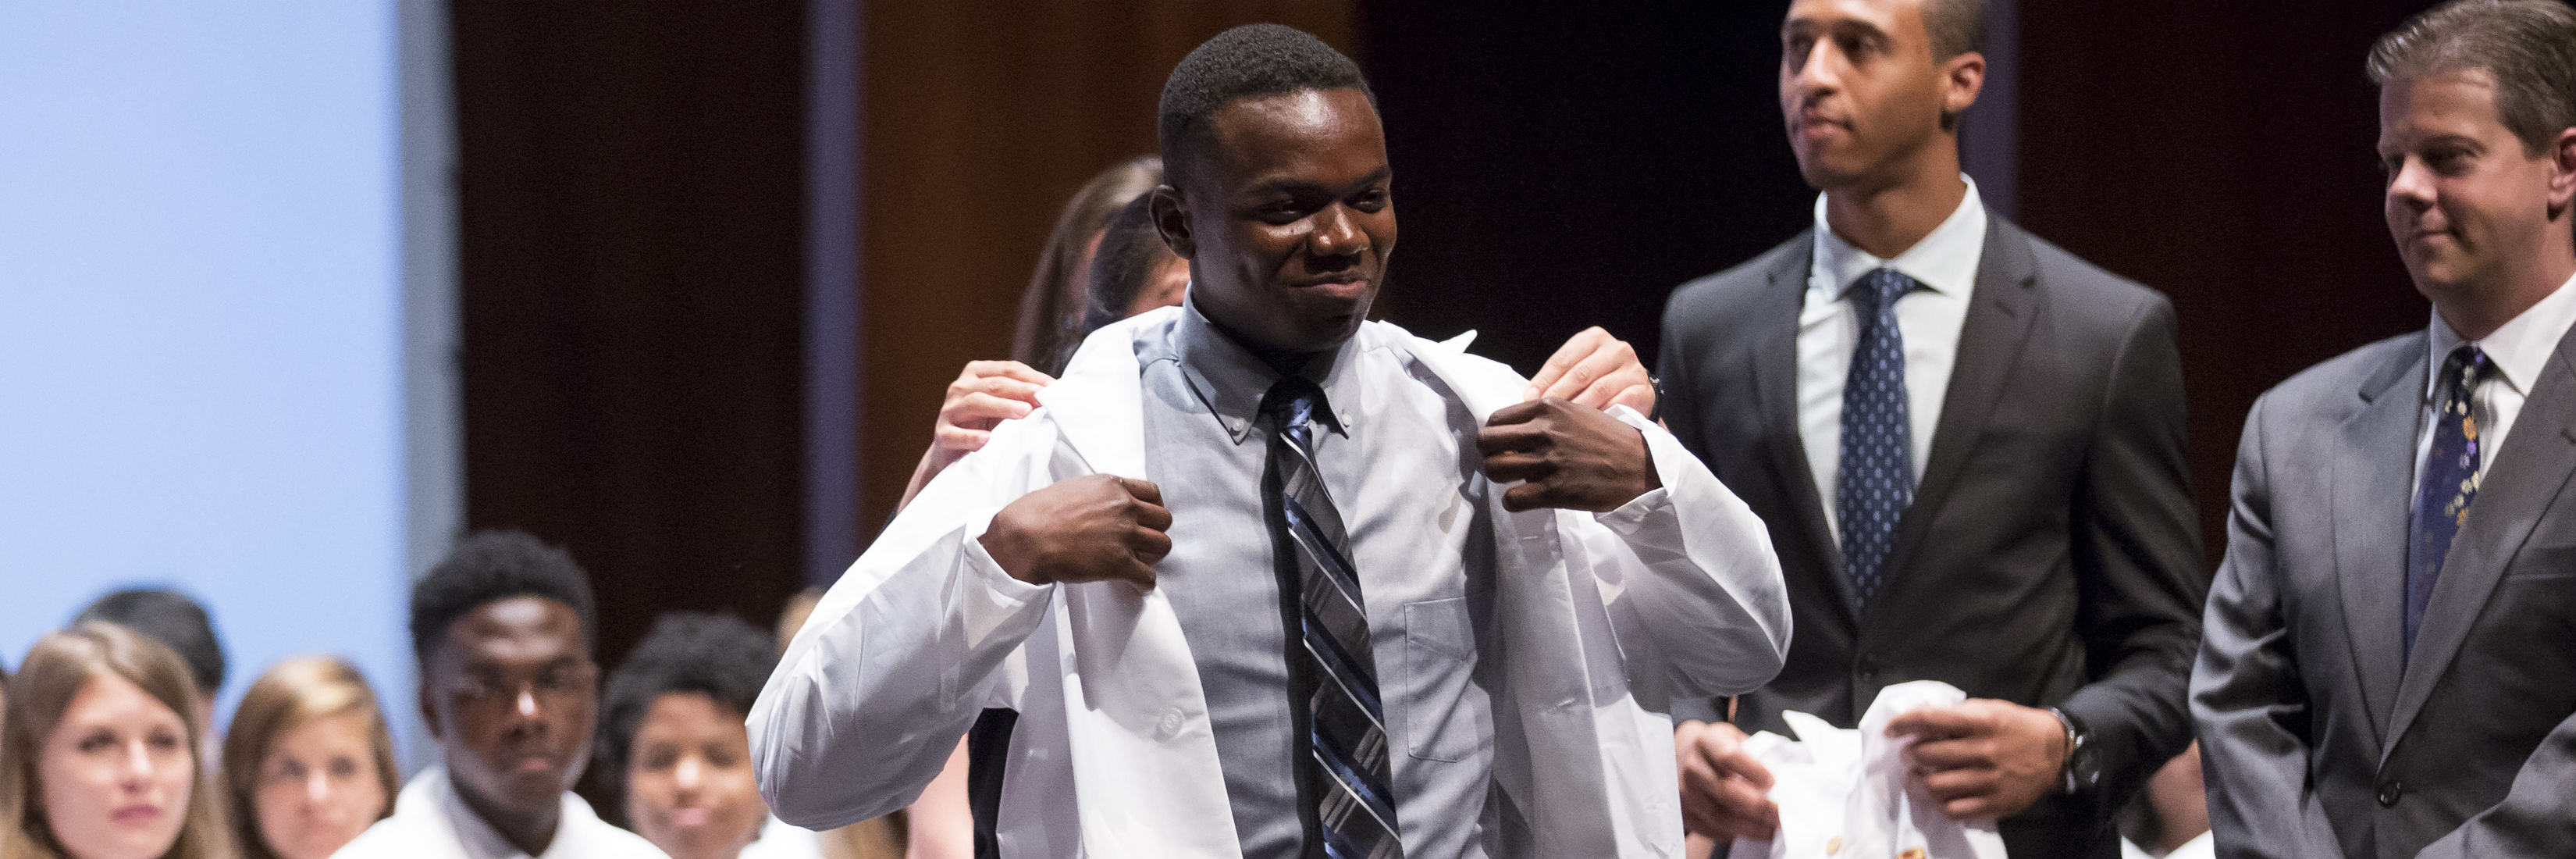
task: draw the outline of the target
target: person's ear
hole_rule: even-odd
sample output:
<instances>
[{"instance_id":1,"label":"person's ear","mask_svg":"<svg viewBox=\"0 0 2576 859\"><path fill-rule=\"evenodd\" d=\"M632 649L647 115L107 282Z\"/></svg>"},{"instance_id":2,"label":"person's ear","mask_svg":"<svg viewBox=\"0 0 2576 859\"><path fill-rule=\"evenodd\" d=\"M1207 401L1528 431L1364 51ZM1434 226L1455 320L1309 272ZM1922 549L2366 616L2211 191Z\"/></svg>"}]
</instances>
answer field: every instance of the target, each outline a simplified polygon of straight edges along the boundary
<instances>
[{"instance_id":1,"label":"person's ear","mask_svg":"<svg viewBox=\"0 0 2576 859\"><path fill-rule=\"evenodd\" d=\"M445 740L443 728L434 700L433 686L428 671L424 669L417 685L418 704L424 727L433 739L443 743Z\"/></svg>"},{"instance_id":2,"label":"person's ear","mask_svg":"<svg viewBox=\"0 0 2576 859\"><path fill-rule=\"evenodd\" d=\"M1185 260L1195 259L1195 243L1191 231L1188 214L1179 190L1171 184L1162 184L1152 190L1149 204L1150 218L1156 230L1168 248L1177 256Z\"/></svg>"},{"instance_id":3,"label":"person's ear","mask_svg":"<svg viewBox=\"0 0 2576 859\"><path fill-rule=\"evenodd\" d=\"M2552 141L2549 155L2552 165L2548 215L2553 220L2566 214L2572 202L2576 202L2576 128L2562 129Z\"/></svg>"},{"instance_id":4,"label":"person's ear","mask_svg":"<svg viewBox=\"0 0 2576 859\"><path fill-rule=\"evenodd\" d=\"M1954 119L1975 103L1981 92L1986 74L1986 60L1980 52L1964 52L1942 62L1940 69L1943 93L1942 113L1945 119Z\"/></svg>"}]
</instances>

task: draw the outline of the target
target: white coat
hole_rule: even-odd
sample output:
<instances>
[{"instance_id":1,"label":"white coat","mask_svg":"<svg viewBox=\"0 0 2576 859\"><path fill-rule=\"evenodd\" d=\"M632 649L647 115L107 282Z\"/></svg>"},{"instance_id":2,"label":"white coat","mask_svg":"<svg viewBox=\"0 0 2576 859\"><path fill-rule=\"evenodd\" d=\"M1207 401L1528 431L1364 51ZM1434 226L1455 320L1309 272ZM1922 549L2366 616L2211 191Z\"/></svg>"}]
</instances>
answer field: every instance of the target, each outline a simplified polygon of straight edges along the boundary
<instances>
[{"instance_id":1,"label":"white coat","mask_svg":"<svg viewBox=\"0 0 2576 859\"><path fill-rule=\"evenodd\" d=\"M1178 309L1161 309L1106 328L1088 338L1061 379L1040 393L1042 409L995 429L987 445L935 479L829 591L788 649L748 719L761 790L780 819L816 830L847 824L906 806L941 769L958 739L986 705L1019 709L998 831L1004 857L1239 857L1239 846L1195 661L1166 597L1118 581L1033 587L1004 577L975 540L1001 505L1056 481L1098 472L1152 480L1143 438L1136 332L1176 322ZM1683 550L1643 557L1593 514L1556 509L1506 513L1492 492L1496 634L1477 656L1495 662L1492 777L1527 823L1528 844L1500 844L1498 854L1554 857L1681 856L1682 837L1668 701L1677 696L1728 695L1765 684L1783 664L1791 623L1778 563L1759 521L1671 436L1623 406L1613 412L1642 431L1683 527ZM1438 344L1372 321L1355 336L1406 351L1450 388L1477 419L1521 400L1526 381L1504 365L1464 354L1465 337Z\"/></svg>"}]
</instances>

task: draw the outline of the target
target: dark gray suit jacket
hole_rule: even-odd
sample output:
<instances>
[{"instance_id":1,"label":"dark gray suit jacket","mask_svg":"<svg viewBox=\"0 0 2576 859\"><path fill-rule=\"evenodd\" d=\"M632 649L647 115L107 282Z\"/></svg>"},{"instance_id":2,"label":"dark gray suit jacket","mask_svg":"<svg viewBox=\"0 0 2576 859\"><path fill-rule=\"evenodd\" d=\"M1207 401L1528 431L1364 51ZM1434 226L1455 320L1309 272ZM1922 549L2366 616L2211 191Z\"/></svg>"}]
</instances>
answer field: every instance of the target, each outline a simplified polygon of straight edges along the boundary
<instances>
[{"instance_id":1,"label":"dark gray suit jacket","mask_svg":"<svg viewBox=\"0 0 2576 859\"><path fill-rule=\"evenodd\" d=\"M2576 856L2576 499L2564 497L2576 464L2576 336L2560 342L2492 463L2444 565L2410 658L2403 655L2402 620L2415 461L2429 363L2427 334L2418 332L2367 346L2305 371L2263 395L2248 418L2236 466L2228 548L2206 612L2207 636L2193 677L2192 710L2200 727L2218 854L2233 857Z\"/></svg>"},{"instance_id":2,"label":"dark gray suit jacket","mask_svg":"<svg viewBox=\"0 0 2576 859\"><path fill-rule=\"evenodd\" d=\"M1864 620L1852 610L1847 581L1796 426L1795 335L1812 256L1812 232L1736 268L1682 286L1667 304L1659 365L1665 416L1675 434L1767 522L1788 583L1795 630L1785 669L1769 686L1740 698L1739 725L1786 733L1779 712L1798 709L1849 728L1886 685L1918 679L1944 680L1973 696L2064 709L2086 725L2102 755L2103 782L2075 795L2052 795L2000 827L2015 857L2117 856L2110 817L2144 779L2191 740L2184 698L2205 585L2195 514L2186 486L2183 395L2172 308L2161 295L2090 265L1990 213L1985 247L1927 466L1892 550L1888 589Z\"/></svg>"}]
</instances>

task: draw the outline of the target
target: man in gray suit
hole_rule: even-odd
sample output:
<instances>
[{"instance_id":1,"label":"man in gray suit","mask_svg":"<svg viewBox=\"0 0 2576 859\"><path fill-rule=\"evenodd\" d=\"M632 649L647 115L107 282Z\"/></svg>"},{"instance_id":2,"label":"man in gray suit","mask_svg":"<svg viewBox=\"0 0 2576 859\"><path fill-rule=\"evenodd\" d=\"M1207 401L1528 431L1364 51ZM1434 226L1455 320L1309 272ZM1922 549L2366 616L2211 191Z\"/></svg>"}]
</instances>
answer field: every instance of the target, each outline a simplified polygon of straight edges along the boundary
<instances>
[{"instance_id":1,"label":"man in gray suit","mask_svg":"<svg viewBox=\"0 0 2576 859\"><path fill-rule=\"evenodd\" d=\"M1660 377L1669 427L1765 520L1788 579L1795 630L1786 668L1767 688L1697 713L1676 713L1686 824L1699 836L1769 838L1777 825L1766 772L1741 749L1747 730L1787 731L1780 712L1800 710L1849 728L1886 685L1927 678L1963 688L1972 700L1903 717L1891 729L1918 739L1909 755L1923 787L1956 819L1995 819L2015 857L2117 856L2110 816L2147 776L2190 742L2184 695L2204 585L2194 511L2185 486L2184 399L2170 303L2037 239L1985 209L1959 167L1956 122L1982 84L1981 7L1975 0L1800 1L1783 22L1782 107L1803 176L1821 192L1814 229L1748 263L1679 288L1665 313Z\"/></svg>"},{"instance_id":2,"label":"man in gray suit","mask_svg":"<svg viewBox=\"0 0 2576 859\"><path fill-rule=\"evenodd\" d=\"M2576 11L2557 0L2464 0L2429 11L2378 41L2368 67L2382 87L2379 154L2388 175L2384 211L2400 256L2435 312L2428 329L2372 344L2305 371L2263 395L2247 420L2235 475L2228 550L2213 588L2190 702L2200 729L2217 852L2225 857L2576 857L2576 500L2563 498L2576 469L2576 247Z\"/></svg>"}]
</instances>

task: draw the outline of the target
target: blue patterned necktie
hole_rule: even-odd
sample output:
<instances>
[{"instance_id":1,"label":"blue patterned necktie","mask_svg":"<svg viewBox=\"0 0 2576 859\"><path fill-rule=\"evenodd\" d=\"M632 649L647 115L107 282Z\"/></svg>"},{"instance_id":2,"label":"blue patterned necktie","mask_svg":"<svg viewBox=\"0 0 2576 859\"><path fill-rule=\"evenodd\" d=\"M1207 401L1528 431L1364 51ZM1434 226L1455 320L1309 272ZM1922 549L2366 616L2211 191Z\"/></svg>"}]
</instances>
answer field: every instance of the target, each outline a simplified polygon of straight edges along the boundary
<instances>
[{"instance_id":1,"label":"blue patterned necktie","mask_svg":"<svg viewBox=\"0 0 2576 859\"><path fill-rule=\"evenodd\" d=\"M2478 383L2493 372L2493 366L2479 348L2466 344L2452 351L2443 364L2432 438L2416 493L2409 559L2403 632L2404 652L2408 658L2448 552L2481 483L2478 470L2483 446L2471 399Z\"/></svg>"},{"instance_id":2,"label":"blue patterned necktie","mask_svg":"<svg viewBox=\"0 0 2576 859\"><path fill-rule=\"evenodd\" d=\"M1259 408L1268 430L1268 485L1279 493L1266 511L1275 546L1282 546L1282 579L1295 582L1296 608L1297 627L1289 658L1303 661L1304 673L1313 679L1300 760L1324 856L1334 859L1400 859L1402 855L1391 784L1389 753L1367 615L1346 532L1313 461L1313 423L1325 396L1312 381L1291 375L1272 386Z\"/></svg>"},{"instance_id":3,"label":"blue patterned necktie","mask_svg":"<svg viewBox=\"0 0 2576 859\"><path fill-rule=\"evenodd\" d=\"M1910 424L1903 341L1894 310L1897 299L1918 285L1912 278L1886 267L1870 271L1851 286L1848 293L1860 324L1842 400L1836 506L1841 548L1858 613L1864 616L1885 587L1885 566L1901 516L1910 504L1914 484L1910 454Z\"/></svg>"}]
</instances>

